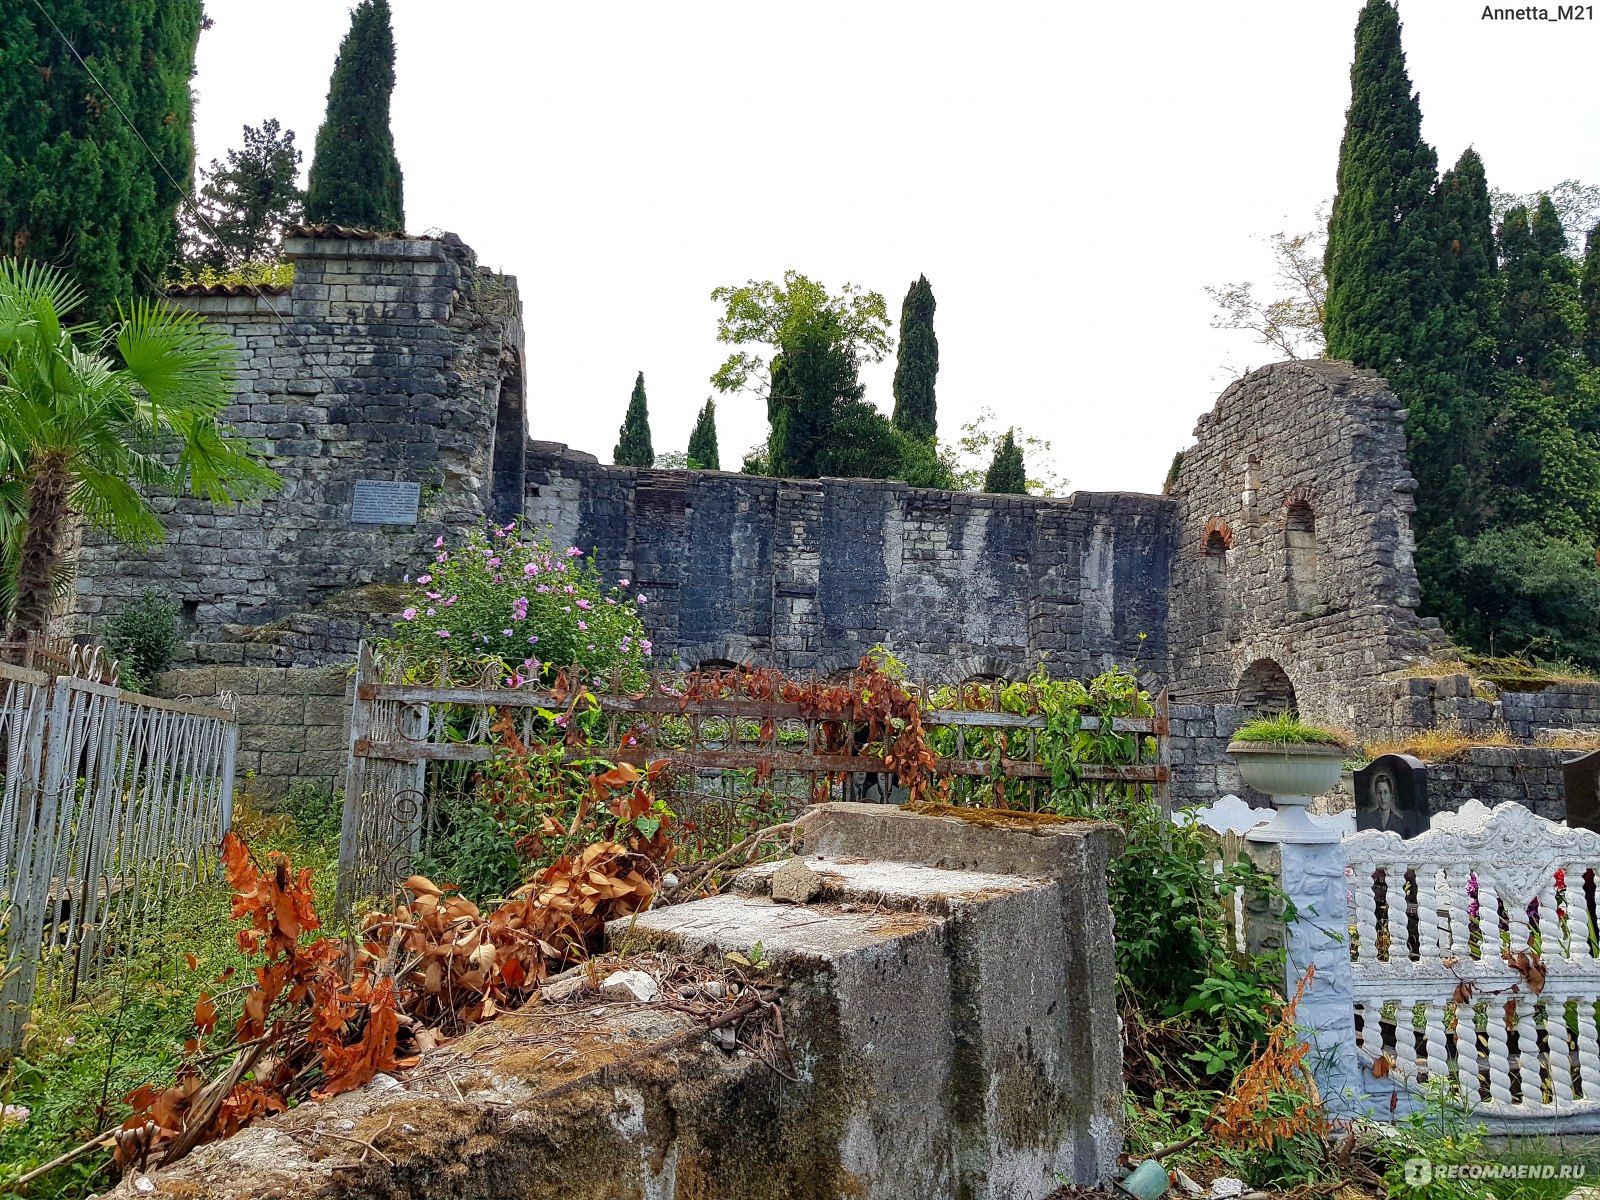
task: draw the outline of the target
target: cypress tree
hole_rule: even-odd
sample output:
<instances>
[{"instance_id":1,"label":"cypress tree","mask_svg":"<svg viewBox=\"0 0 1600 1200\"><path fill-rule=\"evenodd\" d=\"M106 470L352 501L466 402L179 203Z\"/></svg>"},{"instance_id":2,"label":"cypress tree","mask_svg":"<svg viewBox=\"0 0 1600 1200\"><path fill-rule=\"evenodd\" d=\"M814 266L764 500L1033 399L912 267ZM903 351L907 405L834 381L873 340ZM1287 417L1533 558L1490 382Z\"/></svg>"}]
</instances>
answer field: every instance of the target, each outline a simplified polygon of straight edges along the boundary
<instances>
[{"instance_id":1,"label":"cypress tree","mask_svg":"<svg viewBox=\"0 0 1600 1200\"><path fill-rule=\"evenodd\" d=\"M1328 284L1325 323L1328 355L1388 373L1400 364L1422 363L1429 355L1442 295L1433 194L1437 165L1436 153L1420 137L1421 111L1406 70L1397 12L1390 0L1368 0L1358 19L1354 62L1351 71L1352 97L1340 151L1337 192L1331 213L1325 263Z\"/></svg>"},{"instance_id":2,"label":"cypress tree","mask_svg":"<svg viewBox=\"0 0 1600 1200\"><path fill-rule=\"evenodd\" d=\"M1579 296L1583 321L1583 356L1591 366L1600 367L1600 223L1597 223L1587 234L1579 287Z\"/></svg>"},{"instance_id":3,"label":"cypress tree","mask_svg":"<svg viewBox=\"0 0 1600 1200\"><path fill-rule=\"evenodd\" d=\"M619 440L615 449L613 458L616 465L648 468L654 465L655 458L652 445L643 375L641 370L637 376L623 423L619 430Z\"/></svg>"},{"instance_id":4,"label":"cypress tree","mask_svg":"<svg viewBox=\"0 0 1600 1200\"><path fill-rule=\"evenodd\" d=\"M1437 246L1442 297L1429 346L1414 365L1390 367L1391 383L1408 403L1408 449L1412 470L1419 483L1416 520L1419 568L1432 593L1445 594L1444 577L1451 572L1452 533L1471 533L1485 517L1482 489L1486 435L1495 346L1495 246L1490 202L1483 162L1470 148L1441 179L1435 195Z\"/></svg>"},{"instance_id":5,"label":"cypress tree","mask_svg":"<svg viewBox=\"0 0 1600 1200\"><path fill-rule=\"evenodd\" d=\"M997 448L993 460L986 474L983 490L988 493L1005 494L1026 494L1027 486L1025 466L1022 450L1015 442L1014 431L1009 429Z\"/></svg>"},{"instance_id":6,"label":"cypress tree","mask_svg":"<svg viewBox=\"0 0 1600 1200\"><path fill-rule=\"evenodd\" d=\"M201 0L49 0L43 10L31 3L7 4L0 18L0 253L32 257L64 266L86 295L86 308L96 317L114 303L160 289L174 260L177 235L175 212L194 175L190 81L202 19ZM98 85L79 64L72 47L93 66Z\"/></svg>"},{"instance_id":7,"label":"cypress tree","mask_svg":"<svg viewBox=\"0 0 1600 1200\"><path fill-rule=\"evenodd\" d=\"M687 458L689 469L721 470L715 422L715 402L709 396L698 416L687 446Z\"/></svg>"},{"instance_id":8,"label":"cypress tree","mask_svg":"<svg viewBox=\"0 0 1600 1200\"><path fill-rule=\"evenodd\" d=\"M390 124L390 100L395 81L395 47L388 0L362 0L353 12L351 28L342 42L331 79L325 119L316 137L305 208L307 221L354 226L388 232L404 228L402 173L395 154Z\"/></svg>"},{"instance_id":9,"label":"cypress tree","mask_svg":"<svg viewBox=\"0 0 1600 1200\"><path fill-rule=\"evenodd\" d=\"M1596 224L1584 241L1584 264L1578 278L1578 300L1584 320L1584 356L1591 366L1600 366L1600 224Z\"/></svg>"},{"instance_id":10,"label":"cypress tree","mask_svg":"<svg viewBox=\"0 0 1600 1200\"><path fill-rule=\"evenodd\" d=\"M932 325L936 302L930 285L925 276L919 276L906 293L901 312L901 335L893 384L894 405L893 420L896 427L913 438L932 439L937 431L935 386L938 369L938 342Z\"/></svg>"},{"instance_id":11,"label":"cypress tree","mask_svg":"<svg viewBox=\"0 0 1600 1200\"><path fill-rule=\"evenodd\" d=\"M1561 366L1569 361L1583 336L1576 319L1577 281L1572 262L1565 253L1566 239L1559 217L1547 194L1542 196L1533 212L1520 205L1506 212L1499 234L1503 286L1499 318L1499 360L1503 369L1534 379L1553 381Z\"/></svg>"}]
</instances>

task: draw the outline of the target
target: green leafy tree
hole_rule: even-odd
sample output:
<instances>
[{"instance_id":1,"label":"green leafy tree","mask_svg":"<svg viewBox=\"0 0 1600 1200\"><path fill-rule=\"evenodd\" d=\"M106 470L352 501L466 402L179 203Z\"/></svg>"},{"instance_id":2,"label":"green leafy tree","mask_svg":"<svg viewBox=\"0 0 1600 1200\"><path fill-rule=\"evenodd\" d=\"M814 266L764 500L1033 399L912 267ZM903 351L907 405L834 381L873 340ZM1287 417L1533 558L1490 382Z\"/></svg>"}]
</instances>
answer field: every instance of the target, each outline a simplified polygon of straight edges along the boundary
<instances>
[{"instance_id":1,"label":"green leafy tree","mask_svg":"<svg viewBox=\"0 0 1600 1200\"><path fill-rule=\"evenodd\" d=\"M85 296L59 271L16 259L0 259L0 480L20 485L22 513L10 628L17 635L46 629L72 514L79 514L91 527L139 546L161 541L165 532L148 496L154 492L182 492L223 504L259 496L278 485L277 476L254 458L245 445L223 436L216 422L230 401L234 352L229 341L195 314L145 300L137 302L110 328L64 324L61 316L82 306Z\"/></svg>"},{"instance_id":2,"label":"green leafy tree","mask_svg":"<svg viewBox=\"0 0 1600 1200\"><path fill-rule=\"evenodd\" d=\"M175 257L178 231L174 214L193 177L191 77L202 20L202 0L51 0L41 7L21 0L6 5L0 19L0 254L25 256L67 267L78 281L86 311L98 314L160 288ZM92 66L95 79L80 64L74 49Z\"/></svg>"},{"instance_id":3,"label":"green leafy tree","mask_svg":"<svg viewBox=\"0 0 1600 1200\"><path fill-rule=\"evenodd\" d=\"M715 420L715 400L709 396L699 414L688 443L687 452L687 464L689 469L720 470L720 461Z\"/></svg>"},{"instance_id":4,"label":"green leafy tree","mask_svg":"<svg viewBox=\"0 0 1600 1200\"><path fill-rule=\"evenodd\" d=\"M654 466L655 457L652 445L644 380L642 370L637 376L623 422L619 430L619 440L614 450L613 460L616 465L646 468Z\"/></svg>"},{"instance_id":5,"label":"green leafy tree","mask_svg":"<svg viewBox=\"0 0 1600 1200\"><path fill-rule=\"evenodd\" d=\"M1437 167L1435 151L1421 139L1421 111L1406 70L1398 15L1390 0L1367 0L1357 21L1355 56L1351 72L1352 96L1339 156L1338 189L1332 208L1325 262L1327 281L1325 328L1328 355L1382 371L1426 357L1433 319L1442 298L1433 193Z\"/></svg>"},{"instance_id":6,"label":"green leafy tree","mask_svg":"<svg viewBox=\"0 0 1600 1200\"><path fill-rule=\"evenodd\" d=\"M1022 450L1017 444L1012 430L1008 430L998 446L993 460L985 477L983 490L988 493L1005 494L1027 494L1026 472Z\"/></svg>"},{"instance_id":7,"label":"green leafy tree","mask_svg":"<svg viewBox=\"0 0 1600 1200\"><path fill-rule=\"evenodd\" d=\"M894 479L919 487L953 489L955 482L949 466L939 457L934 440L912 436L902 430L864 399L842 404L835 413L833 435L821 453L818 466L819 475L832 477Z\"/></svg>"},{"instance_id":8,"label":"green leafy tree","mask_svg":"<svg viewBox=\"0 0 1600 1200\"><path fill-rule=\"evenodd\" d=\"M297 182L302 152L296 147L294 131L282 129L278 120L269 118L260 127L243 126L244 148L227 152L227 164L213 159L199 197L198 216L184 222L185 257L194 264L222 270L248 262L260 262L275 257L285 227L301 219L305 197Z\"/></svg>"},{"instance_id":9,"label":"green leafy tree","mask_svg":"<svg viewBox=\"0 0 1600 1200\"><path fill-rule=\"evenodd\" d=\"M395 47L388 0L362 0L353 12L351 28L341 44L330 83L326 116L316 138L305 209L307 220L393 232L404 228L402 172L395 153L390 124L390 101L395 82Z\"/></svg>"},{"instance_id":10,"label":"green leafy tree","mask_svg":"<svg viewBox=\"0 0 1600 1200\"><path fill-rule=\"evenodd\" d=\"M861 402L865 390L859 381L857 362L843 342L832 317L823 313L790 334L771 364L769 467L773 475L813 479L825 473L827 452L838 440L836 428L839 417L850 406Z\"/></svg>"},{"instance_id":11,"label":"green leafy tree","mask_svg":"<svg viewBox=\"0 0 1600 1200\"><path fill-rule=\"evenodd\" d=\"M912 437L931 440L937 433L936 383L938 369L938 343L933 324L936 302L930 285L925 276L921 276L910 286L902 305L898 356L893 383L894 404L893 421L896 427Z\"/></svg>"},{"instance_id":12,"label":"green leafy tree","mask_svg":"<svg viewBox=\"0 0 1600 1200\"><path fill-rule=\"evenodd\" d=\"M864 395L858 374L861 363L882 361L892 345L884 297L846 283L836 297L820 284L790 270L781 283L752 281L740 287L718 287L711 298L725 307L718 323L718 340L730 345L764 347L772 356L744 349L732 354L711 378L720 392L753 391L767 399L770 432L766 469L776 475L817 478L839 411Z\"/></svg>"}]
</instances>

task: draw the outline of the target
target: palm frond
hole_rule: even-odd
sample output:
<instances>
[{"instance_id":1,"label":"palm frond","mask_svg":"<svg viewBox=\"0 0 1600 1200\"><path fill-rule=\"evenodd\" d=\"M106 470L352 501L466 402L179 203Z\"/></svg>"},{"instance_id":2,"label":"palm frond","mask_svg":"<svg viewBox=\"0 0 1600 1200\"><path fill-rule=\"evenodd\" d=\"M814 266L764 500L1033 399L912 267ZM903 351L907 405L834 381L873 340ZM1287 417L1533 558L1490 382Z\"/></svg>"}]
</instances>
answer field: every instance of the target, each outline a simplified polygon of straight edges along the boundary
<instances>
[{"instance_id":1,"label":"palm frond","mask_svg":"<svg viewBox=\"0 0 1600 1200\"><path fill-rule=\"evenodd\" d=\"M196 417L178 431L184 435L184 445L179 457L179 469L186 472L190 494L226 504L255 499L281 487L281 477L254 457L248 442L223 436L214 420L208 417Z\"/></svg>"},{"instance_id":2,"label":"palm frond","mask_svg":"<svg viewBox=\"0 0 1600 1200\"><path fill-rule=\"evenodd\" d=\"M119 309L120 320L116 330L116 345L127 372L146 394L159 422L173 419L174 414L189 412L219 414L231 398L232 374L236 356L232 343L198 314L163 303L140 300L129 310Z\"/></svg>"},{"instance_id":3,"label":"palm frond","mask_svg":"<svg viewBox=\"0 0 1600 1200\"><path fill-rule=\"evenodd\" d=\"M72 507L84 517L91 526L138 548L146 548L165 539L165 530L159 518L136 488L124 478L92 469L80 463L78 467L78 478L70 494Z\"/></svg>"}]
</instances>

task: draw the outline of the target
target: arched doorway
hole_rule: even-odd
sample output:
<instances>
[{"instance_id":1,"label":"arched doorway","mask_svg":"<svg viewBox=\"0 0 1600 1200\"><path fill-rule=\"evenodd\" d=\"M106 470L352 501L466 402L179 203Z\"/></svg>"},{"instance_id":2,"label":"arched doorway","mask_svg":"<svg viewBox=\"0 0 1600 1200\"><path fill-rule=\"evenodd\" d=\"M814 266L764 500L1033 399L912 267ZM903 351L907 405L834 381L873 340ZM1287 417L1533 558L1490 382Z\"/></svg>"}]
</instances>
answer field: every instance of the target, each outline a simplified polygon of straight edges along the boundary
<instances>
[{"instance_id":1,"label":"arched doorway","mask_svg":"<svg viewBox=\"0 0 1600 1200\"><path fill-rule=\"evenodd\" d=\"M1293 683L1281 665L1269 658L1261 658L1250 663L1241 676L1236 689L1237 701L1240 705L1261 712L1275 713L1293 711L1298 707Z\"/></svg>"}]
</instances>

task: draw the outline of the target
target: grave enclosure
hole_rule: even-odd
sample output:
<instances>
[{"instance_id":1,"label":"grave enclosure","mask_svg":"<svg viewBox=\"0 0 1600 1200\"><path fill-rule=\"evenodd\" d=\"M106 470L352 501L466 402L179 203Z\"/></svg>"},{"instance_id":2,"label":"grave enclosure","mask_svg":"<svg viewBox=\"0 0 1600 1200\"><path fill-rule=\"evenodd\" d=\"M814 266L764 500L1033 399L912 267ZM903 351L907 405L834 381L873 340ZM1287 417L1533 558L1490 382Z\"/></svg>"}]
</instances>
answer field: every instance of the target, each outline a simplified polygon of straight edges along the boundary
<instances>
[{"instance_id":1,"label":"grave enclosure","mask_svg":"<svg viewBox=\"0 0 1600 1200\"><path fill-rule=\"evenodd\" d=\"M1543 729L1600 727L1600 687L1476 697L1465 677L1392 678L1441 647L1437 626L1417 617L1402 409L1378 377L1335 362L1286 362L1263 368L1232 384L1200 421L1166 494L1080 493L1055 499L944 493L871 480L794 480L604 466L594 456L540 439L541 411L562 398L524 395L524 339L515 279L484 269L458 237L377 238L303 226L285 244L297 272L290 291L192 288L178 300L215 320L241 348L239 392L228 419L269 448L283 491L233 511L185 499L163 501L170 541L144 554L88 538L66 628L91 633L111 610L149 585L170 589L183 605L188 656L161 685L168 695L242 694L240 767L269 798L298 780L336 780L344 733L329 717L324 680L302 689L299 670L349 668L362 633L382 632L398 605L397 585L435 539L517 516L595 554L605 573L630 575L653 599L645 618L660 653L683 667L751 661L799 673L833 674L881 641L925 677L1015 677L1044 658L1057 675L1088 677L1116 661L1172 695L1173 798L1203 802L1241 787L1222 747L1250 710L1295 704L1307 715L1375 737L1443 724L1504 729L1527 744ZM1519 798L1544 813L1559 811L1559 754L1519 746L1436 773L1436 803Z\"/></svg>"}]
</instances>

